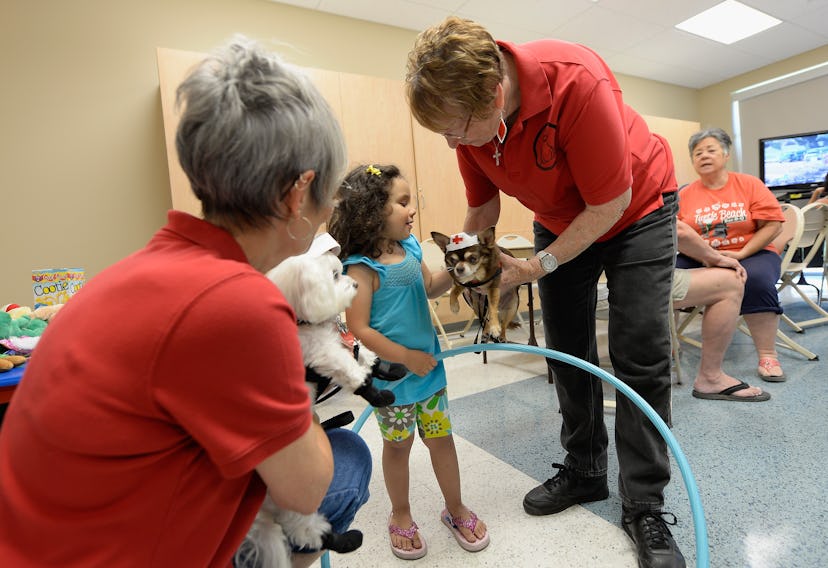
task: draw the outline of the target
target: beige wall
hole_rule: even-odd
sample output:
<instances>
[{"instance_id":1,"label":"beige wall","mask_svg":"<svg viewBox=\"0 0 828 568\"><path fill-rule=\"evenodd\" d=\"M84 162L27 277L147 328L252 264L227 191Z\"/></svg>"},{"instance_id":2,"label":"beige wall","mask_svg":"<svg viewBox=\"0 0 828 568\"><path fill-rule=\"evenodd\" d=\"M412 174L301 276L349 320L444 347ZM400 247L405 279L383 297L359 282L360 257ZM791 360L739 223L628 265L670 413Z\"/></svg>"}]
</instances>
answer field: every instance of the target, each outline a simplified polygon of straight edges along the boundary
<instances>
[{"instance_id":1,"label":"beige wall","mask_svg":"<svg viewBox=\"0 0 828 568\"><path fill-rule=\"evenodd\" d=\"M143 0L139 1L83 0L53 2L33 1L4 2L0 22L0 67L3 71L0 103L0 196L5 214L2 226L3 263L0 272L0 303L32 304L30 273L35 268L71 266L86 268L88 277L142 246L164 221L170 200L155 55L156 46L206 52L238 31L265 42L296 64L395 79L403 78L405 58L416 32L337 17L261 0ZM629 103L643 113L687 120L717 120L730 109L715 89L709 95L660 83L619 76ZM129 307L113 306L114 314Z\"/></svg>"},{"instance_id":2,"label":"beige wall","mask_svg":"<svg viewBox=\"0 0 828 568\"><path fill-rule=\"evenodd\" d=\"M4 259L0 269L0 304L32 305L31 269L49 267L84 267L90 277L143 245L164 222L170 199L156 64L156 46L206 52L238 31L269 44L295 64L402 79L405 55L415 36L412 31L352 21L261 0L77 0L61 2L3 0L0 22L0 196L5 214L1 230ZM113 313L129 307L113 306Z\"/></svg>"},{"instance_id":3,"label":"beige wall","mask_svg":"<svg viewBox=\"0 0 828 568\"><path fill-rule=\"evenodd\" d=\"M709 87L699 91L699 107L700 113L698 119L703 128L712 127L720 127L733 134L733 121L731 99L731 93L738 90L828 61L828 45L819 48L805 53L736 77ZM689 160L688 154L685 148L684 156ZM735 169L732 159L729 166Z\"/></svg>"}]
</instances>

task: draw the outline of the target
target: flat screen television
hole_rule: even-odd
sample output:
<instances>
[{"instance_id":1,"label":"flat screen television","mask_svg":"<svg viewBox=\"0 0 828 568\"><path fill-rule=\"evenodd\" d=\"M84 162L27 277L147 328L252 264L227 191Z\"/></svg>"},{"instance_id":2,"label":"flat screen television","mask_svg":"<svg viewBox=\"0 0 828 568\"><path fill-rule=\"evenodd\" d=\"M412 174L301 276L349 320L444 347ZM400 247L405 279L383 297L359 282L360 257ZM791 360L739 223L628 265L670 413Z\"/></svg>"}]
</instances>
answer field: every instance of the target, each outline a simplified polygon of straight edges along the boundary
<instances>
[{"instance_id":1,"label":"flat screen television","mask_svg":"<svg viewBox=\"0 0 828 568\"><path fill-rule=\"evenodd\" d=\"M776 192L785 191L810 191L822 185L828 172L828 130L814 132L763 138L759 140L759 163L760 177L768 187Z\"/></svg>"}]
</instances>

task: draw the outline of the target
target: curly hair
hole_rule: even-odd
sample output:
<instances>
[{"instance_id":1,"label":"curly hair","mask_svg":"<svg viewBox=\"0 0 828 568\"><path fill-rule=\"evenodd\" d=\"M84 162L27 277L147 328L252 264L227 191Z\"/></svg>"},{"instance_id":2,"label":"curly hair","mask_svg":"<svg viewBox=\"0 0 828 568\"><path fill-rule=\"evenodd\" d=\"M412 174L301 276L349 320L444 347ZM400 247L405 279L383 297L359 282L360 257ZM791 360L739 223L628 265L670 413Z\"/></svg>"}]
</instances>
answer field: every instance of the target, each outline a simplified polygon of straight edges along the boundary
<instances>
[{"instance_id":1,"label":"curly hair","mask_svg":"<svg viewBox=\"0 0 828 568\"><path fill-rule=\"evenodd\" d=\"M378 258L381 254L382 235L384 231L387 216L389 195L395 178L402 176L399 168L392 165L372 165L362 164L351 170L346 176L339 189L338 201L327 227L329 233L337 240L341 247L340 259L353 255L363 255L373 259Z\"/></svg>"},{"instance_id":2,"label":"curly hair","mask_svg":"<svg viewBox=\"0 0 828 568\"><path fill-rule=\"evenodd\" d=\"M440 132L453 121L466 118L470 114L477 118L484 118L490 115L496 87L503 79L504 65L499 46L487 30L473 21L451 16L439 24L421 32L408 56L405 84L406 95L412 114L421 125L434 132Z\"/></svg>"}]
</instances>

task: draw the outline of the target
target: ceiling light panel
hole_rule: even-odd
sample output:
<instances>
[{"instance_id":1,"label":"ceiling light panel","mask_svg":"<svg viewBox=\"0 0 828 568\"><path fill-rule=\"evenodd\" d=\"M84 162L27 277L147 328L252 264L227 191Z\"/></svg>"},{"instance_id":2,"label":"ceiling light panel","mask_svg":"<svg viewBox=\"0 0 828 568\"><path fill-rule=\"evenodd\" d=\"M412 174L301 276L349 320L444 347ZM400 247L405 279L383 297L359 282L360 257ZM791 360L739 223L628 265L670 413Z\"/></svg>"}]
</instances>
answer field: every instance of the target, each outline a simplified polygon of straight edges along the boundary
<instances>
[{"instance_id":1,"label":"ceiling light panel","mask_svg":"<svg viewBox=\"0 0 828 568\"><path fill-rule=\"evenodd\" d=\"M781 20L733 0L725 0L725 1L676 25L678 29L728 45L757 34L781 23Z\"/></svg>"}]
</instances>

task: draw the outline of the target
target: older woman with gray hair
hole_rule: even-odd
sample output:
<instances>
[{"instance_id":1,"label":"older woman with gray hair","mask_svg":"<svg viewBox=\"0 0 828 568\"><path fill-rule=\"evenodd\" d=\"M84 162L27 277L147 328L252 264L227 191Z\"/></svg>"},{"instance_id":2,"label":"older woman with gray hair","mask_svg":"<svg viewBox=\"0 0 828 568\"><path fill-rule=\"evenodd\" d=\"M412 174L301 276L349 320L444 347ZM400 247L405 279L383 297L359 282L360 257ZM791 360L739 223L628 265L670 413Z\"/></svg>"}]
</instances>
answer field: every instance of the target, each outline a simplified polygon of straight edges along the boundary
<instances>
[{"instance_id":1,"label":"older woman with gray hair","mask_svg":"<svg viewBox=\"0 0 828 568\"><path fill-rule=\"evenodd\" d=\"M693 165L700 178L680 191L678 219L693 228L711 248L740 262L747 274L741 312L750 331L758 356L757 375L765 381L778 382L787 380L777 357L775 342L779 316L783 311L778 299L776 284L780 276L781 263L780 252L773 247L772 241L781 231L784 218L780 205L771 191L757 178L747 174L727 171L726 166L732 144L730 136L721 128L712 128L695 133L690 139L688 145ZM680 268L700 267L700 262L679 253L676 264Z\"/></svg>"},{"instance_id":2,"label":"older woman with gray hair","mask_svg":"<svg viewBox=\"0 0 828 568\"><path fill-rule=\"evenodd\" d=\"M371 467L370 452L358 436L347 430L328 435L313 419L293 309L264 274L287 257L305 252L321 223L331 214L333 196L347 165L343 137L327 104L305 76L241 37L197 66L177 91L183 111L176 141L180 162L201 205L203 219L176 210L144 248L101 272L72 298L42 337L7 414L0 438L1 519L0 556L8 566L174 565L229 566L267 492L279 506L305 514L321 509L337 532L345 529L366 499ZM310 564L314 554L295 559L295 565Z\"/></svg>"}]
</instances>

